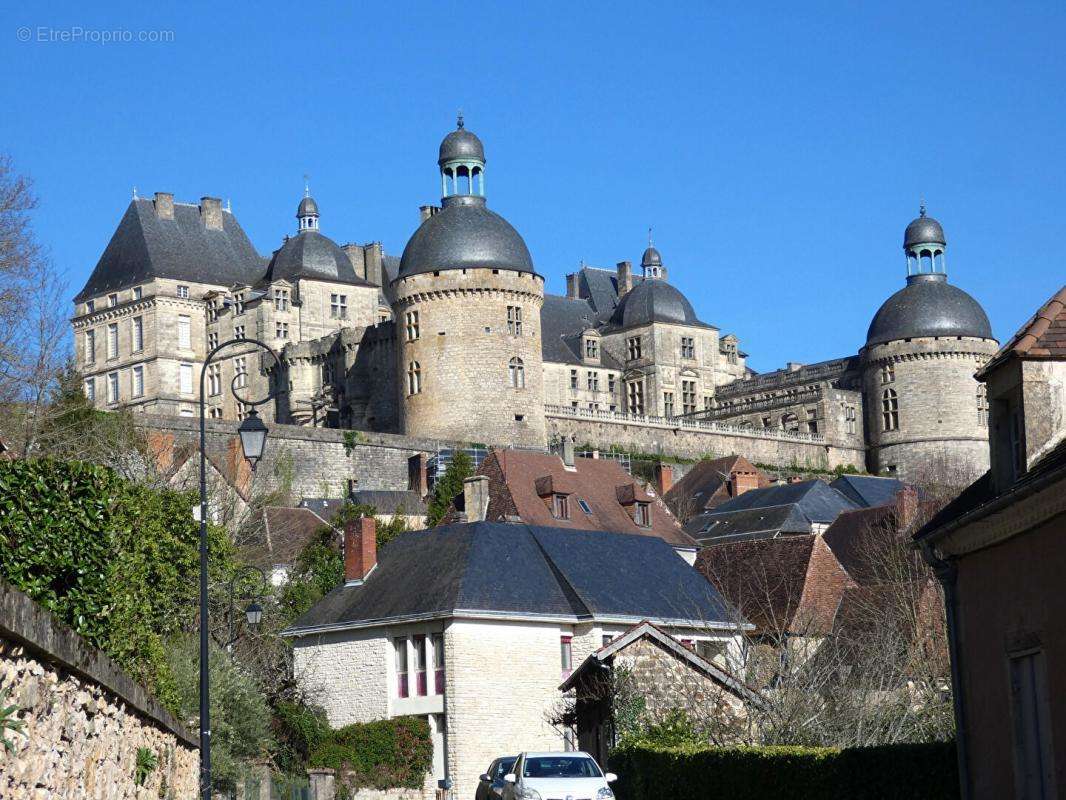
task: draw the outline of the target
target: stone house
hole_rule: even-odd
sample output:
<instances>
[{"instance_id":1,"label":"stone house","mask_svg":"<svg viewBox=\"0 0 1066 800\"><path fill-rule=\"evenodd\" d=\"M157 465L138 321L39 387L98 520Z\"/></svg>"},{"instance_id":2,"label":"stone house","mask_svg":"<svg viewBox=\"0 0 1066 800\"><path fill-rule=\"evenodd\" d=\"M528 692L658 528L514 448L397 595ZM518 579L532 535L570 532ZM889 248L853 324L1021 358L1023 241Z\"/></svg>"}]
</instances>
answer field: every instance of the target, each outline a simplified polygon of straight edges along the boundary
<instances>
[{"instance_id":1,"label":"stone house","mask_svg":"<svg viewBox=\"0 0 1066 800\"><path fill-rule=\"evenodd\" d=\"M362 519L345 530L346 580L284 632L293 638L295 678L310 700L324 707L332 726L408 714L428 717L434 737L433 779L451 778L458 796L473 796L481 770L496 757L524 750L572 748L573 731L549 722L560 697L559 684L591 653L645 619L698 648L720 648L735 657L743 625L715 589L658 537L486 522L449 525L399 536L377 558L373 520Z\"/></svg>"},{"instance_id":2,"label":"stone house","mask_svg":"<svg viewBox=\"0 0 1066 800\"><path fill-rule=\"evenodd\" d=\"M962 797L999 797L1054 798L1066 791L1066 745L1062 733L1066 728L1066 607L1061 588L1066 562L1062 546L1066 525L1066 286L1044 304L977 376L987 388L991 418L990 469L917 533L916 542L943 582L952 655Z\"/></svg>"},{"instance_id":3,"label":"stone house","mask_svg":"<svg viewBox=\"0 0 1066 800\"><path fill-rule=\"evenodd\" d=\"M660 497L641 485L616 460L593 458L575 458L572 442L565 442L562 455L529 451L494 449L479 467L476 475L466 480L463 494L456 498L448 520L474 522L482 520L540 525L578 530L598 530L659 537L666 542L691 565L696 558L696 543L683 530Z\"/></svg>"},{"instance_id":4,"label":"stone house","mask_svg":"<svg viewBox=\"0 0 1066 800\"><path fill-rule=\"evenodd\" d=\"M647 720L661 720L672 710L683 710L697 721L712 713L717 719L716 727L725 730L742 723L746 717L746 703L760 703L759 694L731 674L705 649L698 653L690 643L683 642L649 622L645 621L606 642L587 657L561 685L560 691L571 696L572 708L566 712L576 730L578 749L593 755L601 765L606 763L610 749L617 743L618 732L615 723L618 703L636 703Z\"/></svg>"}]
</instances>

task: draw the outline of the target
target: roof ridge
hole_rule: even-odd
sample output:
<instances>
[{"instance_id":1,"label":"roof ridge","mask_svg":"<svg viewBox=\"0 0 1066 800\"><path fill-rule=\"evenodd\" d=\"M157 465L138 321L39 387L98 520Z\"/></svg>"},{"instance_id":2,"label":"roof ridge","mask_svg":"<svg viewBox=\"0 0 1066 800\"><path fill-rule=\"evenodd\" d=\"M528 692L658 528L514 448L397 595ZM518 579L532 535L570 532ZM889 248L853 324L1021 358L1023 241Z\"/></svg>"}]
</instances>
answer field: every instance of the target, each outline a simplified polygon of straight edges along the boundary
<instances>
[{"instance_id":1,"label":"roof ridge","mask_svg":"<svg viewBox=\"0 0 1066 800\"><path fill-rule=\"evenodd\" d=\"M572 598L577 601L588 616L593 617L594 613L588 602L568 580L552 558L534 530L535 527L523 522L524 527L533 540L537 548L541 552L546 564L558 583L568 601Z\"/></svg>"}]
</instances>

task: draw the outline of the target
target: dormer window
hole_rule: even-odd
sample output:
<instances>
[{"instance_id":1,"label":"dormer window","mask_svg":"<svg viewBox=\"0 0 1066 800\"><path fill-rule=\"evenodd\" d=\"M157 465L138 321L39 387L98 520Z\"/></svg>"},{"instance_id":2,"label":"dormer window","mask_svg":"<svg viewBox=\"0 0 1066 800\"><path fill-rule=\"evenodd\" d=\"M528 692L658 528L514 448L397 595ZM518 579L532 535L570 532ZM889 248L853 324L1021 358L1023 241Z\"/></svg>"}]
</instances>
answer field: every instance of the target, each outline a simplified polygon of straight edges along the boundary
<instances>
[{"instance_id":1,"label":"dormer window","mask_svg":"<svg viewBox=\"0 0 1066 800\"><path fill-rule=\"evenodd\" d=\"M629 360L639 360L642 356L641 337L638 336L627 339L627 350Z\"/></svg>"},{"instance_id":2,"label":"dormer window","mask_svg":"<svg viewBox=\"0 0 1066 800\"><path fill-rule=\"evenodd\" d=\"M552 495L552 514L554 518L564 520L570 519L569 504L567 495L558 493Z\"/></svg>"},{"instance_id":3,"label":"dormer window","mask_svg":"<svg viewBox=\"0 0 1066 800\"><path fill-rule=\"evenodd\" d=\"M288 310L290 298L288 289L280 288L274 288L274 303L275 311L284 312Z\"/></svg>"},{"instance_id":4,"label":"dormer window","mask_svg":"<svg viewBox=\"0 0 1066 800\"><path fill-rule=\"evenodd\" d=\"M117 292L112 294L108 295L108 306L113 307L117 306L118 302L118 296Z\"/></svg>"},{"instance_id":5,"label":"dormer window","mask_svg":"<svg viewBox=\"0 0 1066 800\"><path fill-rule=\"evenodd\" d=\"M651 527L651 517L650 504L646 502L636 502L634 510L634 522L640 527L646 528Z\"/></svg>"},{"instance_id":6,"label":"dormer window","mask_svg":"<svg viewBox=\"0 0 1066 800\"><path fill-rule=\"evenodd\" d=\"M186 285L178 285L176 288L177 297L184 299L189 299L189 287Z\"/></svg>"},{"instance_id":7,"label":"dormer window","mask_svg":"<svg viewBox=\"0 0 1066 800\"><path fill-rule=\"evenodd\" d=\"M597 339L589 337L585 339L585 359L595 360L599 358L599 343Z\"/></svg>"},{"instance_id":8,"label":"dormer window","mask_svg":"<svg viewBox=\"0 0 1066 800\"><path fill-rule=\"evenodd\" d=\"M86 302L86 313L89 314L94 313L95 309L95 301L91 300Z\"/></svg>"}]
</instances>

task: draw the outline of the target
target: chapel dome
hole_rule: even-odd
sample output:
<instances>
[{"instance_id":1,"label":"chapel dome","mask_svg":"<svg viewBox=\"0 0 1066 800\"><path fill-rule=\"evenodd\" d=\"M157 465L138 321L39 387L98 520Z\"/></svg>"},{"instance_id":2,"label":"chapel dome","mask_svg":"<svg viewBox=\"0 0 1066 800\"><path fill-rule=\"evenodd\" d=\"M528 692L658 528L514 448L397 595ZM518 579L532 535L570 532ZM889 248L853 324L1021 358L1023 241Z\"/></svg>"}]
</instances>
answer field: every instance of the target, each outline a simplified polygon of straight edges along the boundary
<instances>
[{"instance_id":1,"label":"chapel dome","mask_svg":"<svg viewBox=\"0 0 1066 800\"><path fill-rule=\"evenodd\" d=\"M345 251L328 237L314 230L305 230L288 239L272 256L266 275L267 282L282 279L291 281L297 278L308 278L349 283L366 284L365 280L357 276L353 264Z\"/></svg>"},{"instance_id":2,"label":"chapel dome","mask_svg":"<svg viewBox=\"0 0 1066 800\"><path fill-rule=\"evenodd\" d=\"M316 201L308 195L306 195L301 199L296 216L297 218L314 215L319 215L319 210Z\"/></svg>"},{"instance_id":3,"label":"chapel dome","mask_svg":"<svg viewBox=\"0 0 1066 800\"><path fill-rule=\"evenodd\" d=\"M962 336L992 339L993 335L987 315L979 303L965 291L947 282L947 276L941 273L927 273L908 276L906 286L888 298L876 313L868 329L867 346L908 338L925 337L953 337Z\"/></svg>"},{"instance_id":4,"label":"chapel dome","mask_svg":"<svg viewBox=\"0 0 1066 800\"><path fill-rule=\"evenodd\" d=\"M923 207L919 217L911 221L905 229L904 248L906 249L918 244L934 244L946 245L946 238L942 226L936 219L927 216Z\"/></svg>"},{"instance_id":5,"label":"chapel dome","mask_svg":"<svg viewBox=\"0 0 1066 800\"><path fill-rule=\"evenodd\" d=\"M475 161L485 163L484 147L479 137L464 128L460 119L459 127L445 136L440 145L438 164L442 166L448 161Z\"/></svg>"},{"instance_id":6,"label":"chapel dome","mask_svg":"<svg viewBox=\"0 0 1066 800\"><path fill-rule=\"evenodd\" d=\"M611 319L612 324L620 328L636 327L656 322L705 326L698 319L690 302L677 288L661 279L647 279L638 283L623 296Z\"/></svg>"},{"instance_id":7,"label":"chapel dome","mask_svg":"<svg viewBox=\"0 0 1066 800\"><path fill-rule=\"evenodd\" d=\"M650 267L661 267L663 263L661 255L655 246L648 245L650 246L644 251L641 262L641 266L645 268Z\"/></svg>"}]
</instances>

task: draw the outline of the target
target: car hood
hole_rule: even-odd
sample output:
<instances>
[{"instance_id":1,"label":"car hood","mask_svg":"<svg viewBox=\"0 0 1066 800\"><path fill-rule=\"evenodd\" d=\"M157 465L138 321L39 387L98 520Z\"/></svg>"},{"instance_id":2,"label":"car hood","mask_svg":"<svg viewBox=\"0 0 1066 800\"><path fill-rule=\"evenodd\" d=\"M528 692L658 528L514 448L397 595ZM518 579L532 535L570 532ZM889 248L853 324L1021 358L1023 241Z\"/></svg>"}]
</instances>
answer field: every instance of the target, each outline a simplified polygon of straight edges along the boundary
<instances>
[{"instance_id":1,"label":"car hood","mask_svg":"<svg viewBox=\"0 0 1066 800\"><path fill-rule=\"evenodd\" d=\"M573 800L595 800L598 790L607 785L605 778L559 778L524 778L521 784L525 787L534 789L541 794L542 800L566 800L569 796Z\"/></svg>"}]
</instances>

